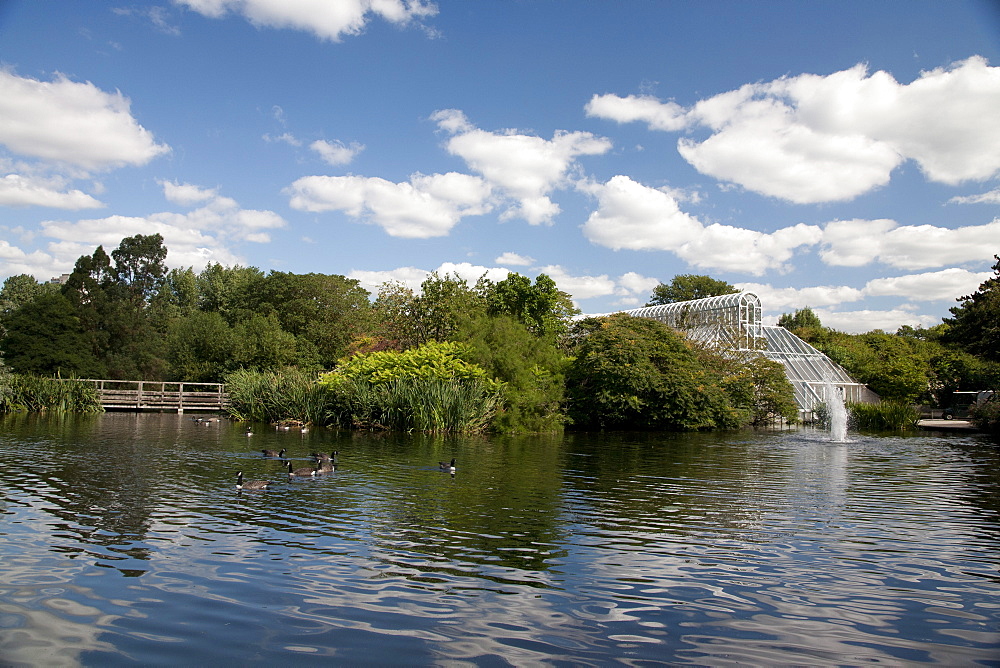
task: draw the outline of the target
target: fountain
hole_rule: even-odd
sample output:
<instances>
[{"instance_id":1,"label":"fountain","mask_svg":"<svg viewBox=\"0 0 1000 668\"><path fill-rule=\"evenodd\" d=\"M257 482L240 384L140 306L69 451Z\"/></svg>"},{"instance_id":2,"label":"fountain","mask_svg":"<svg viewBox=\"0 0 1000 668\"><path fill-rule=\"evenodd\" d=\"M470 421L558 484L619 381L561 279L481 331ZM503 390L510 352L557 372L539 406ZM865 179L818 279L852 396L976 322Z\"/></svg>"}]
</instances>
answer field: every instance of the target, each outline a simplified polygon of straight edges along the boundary
<instances>
[{"instance_id":1,"label":"fountain","mask_svg":"<svg viewBox=\"0 0 1000 668\"><path fill-rule=\"evenodd\" d=\"M834 442L847 442L847 431L848 413L845 403L842 389L836 386L832 382L827 382L825 389L825 394L828 416L830 436L830 440Z\"/></svg>"}]
</instances>

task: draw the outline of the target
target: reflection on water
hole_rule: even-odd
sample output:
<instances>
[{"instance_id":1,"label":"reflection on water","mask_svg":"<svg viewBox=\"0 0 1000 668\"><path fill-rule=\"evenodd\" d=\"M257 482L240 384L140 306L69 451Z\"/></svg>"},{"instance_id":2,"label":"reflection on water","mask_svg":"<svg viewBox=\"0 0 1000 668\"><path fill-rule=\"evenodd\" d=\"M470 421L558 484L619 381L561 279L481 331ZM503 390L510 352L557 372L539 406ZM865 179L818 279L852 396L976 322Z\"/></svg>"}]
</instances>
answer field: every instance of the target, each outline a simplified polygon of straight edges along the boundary
<instances>
[{"instance_id":1,"label":"reflection on water","mask_svg":"<svg viewBox=\"0 0 1000 668\"><path fill-rule=\"evenodd\" d=\"M657 662L704 665L829 665L925 663L996 666L1000 641L1000 456L996 445L979 437L877 437L852 434L846 443L832 443L824 432L798 431L704 435L598 434L508 438L453 438L283 431L256 424L254 437L226 421L205 426L188 416L109 414L83 417L9 415L0 422L0 664L69 665L331 663L370 665L571 663L575 665ZM340 450L338 471L315 479L289 480L281 460L262 458L260 450L285 448L294 466L307 466L309 452ZM275 483L267 492L236 492L236 472ZM439 471L437 461L458 458L457 475Z\"/></svg>"}]
</instances>

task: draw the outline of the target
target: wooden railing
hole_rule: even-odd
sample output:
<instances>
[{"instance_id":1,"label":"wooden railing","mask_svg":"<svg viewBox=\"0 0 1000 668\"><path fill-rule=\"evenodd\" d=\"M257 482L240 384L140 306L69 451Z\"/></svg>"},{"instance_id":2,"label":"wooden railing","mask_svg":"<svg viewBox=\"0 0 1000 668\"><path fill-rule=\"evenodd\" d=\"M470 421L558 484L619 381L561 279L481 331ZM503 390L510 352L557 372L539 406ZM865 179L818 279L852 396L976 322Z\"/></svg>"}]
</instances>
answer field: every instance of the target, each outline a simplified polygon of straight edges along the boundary
<instances>
[{"instance_id":1,"label":"wooden railing","mask_svg":"<svg viewBox=\"0 0 1000 668\"><path fill-rule=\"evenodd\" d=\"M225 385L216 383L202 383L84 379L84 382L94 383L99 393L102 406L106 409L157 410L169 410L182 413L186 410L211 411L222 411L228 403L228 396Z\"/></svg>"}]
</instances>

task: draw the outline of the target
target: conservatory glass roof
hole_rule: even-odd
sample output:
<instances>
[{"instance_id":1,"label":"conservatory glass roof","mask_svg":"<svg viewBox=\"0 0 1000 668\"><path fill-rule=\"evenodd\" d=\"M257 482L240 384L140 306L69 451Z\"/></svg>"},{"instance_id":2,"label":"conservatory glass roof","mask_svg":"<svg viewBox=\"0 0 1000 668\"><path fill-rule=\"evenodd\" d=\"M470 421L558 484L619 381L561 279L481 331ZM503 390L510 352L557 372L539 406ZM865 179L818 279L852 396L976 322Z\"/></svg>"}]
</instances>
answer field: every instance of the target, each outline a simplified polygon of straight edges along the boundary
<instances>
[{"instance_id":1,"label":"conservatory glass roof","mask_svg":"<svg viewBox=\"0 0 1000 668\"><path fill-rule=\"evenodd\" d=\"M703 343L718 344L735 351L759 351L768 358L782 364L795 390L796 400L801 409L810 410L826 400L826 394L834 387L839 388L848 402L875 402L879 398L864 385L855 381L845 370L824 354L785 328L761 325L761 305L758 296L747 291L700 299L647 307L625 311L629 315L654 319L684 332L689 338Z\"/></svg>"}]
</instances>

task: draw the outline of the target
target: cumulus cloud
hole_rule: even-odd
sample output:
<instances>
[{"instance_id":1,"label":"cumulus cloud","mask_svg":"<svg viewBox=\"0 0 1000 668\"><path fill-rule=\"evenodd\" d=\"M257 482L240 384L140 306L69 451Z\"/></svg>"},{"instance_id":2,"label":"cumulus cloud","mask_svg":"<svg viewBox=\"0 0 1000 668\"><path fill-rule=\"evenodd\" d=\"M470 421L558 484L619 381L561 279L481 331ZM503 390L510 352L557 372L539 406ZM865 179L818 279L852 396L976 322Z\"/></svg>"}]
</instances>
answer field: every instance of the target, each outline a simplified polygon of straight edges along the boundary
<instances>
[{"instance_id":1,"label":"cumulus cloud","mask_svg":"<svg viewBox=\"0 0 1000 668\"><path fill-rule=\"evenodd\" d=\"M610 141L587 132L556 132L551 140L510 130L490 132L474 127L460 110L447 109L435 112L431 117L440 129L453 135L444 144L450 154L461 157L473 171L477 172L505 195L517 201L516 205L503 212L501 219L520 218L533 225L548 224L560 211L560 207L547 196L554 190L568 185L571 173L577 165L576 158L585 155L597 155L605 153L612 147Z\"/></svg>"},{"instance_id":2,"label":"cumulus cloud","mask_svg":"<svg viewBox=\"0 0 1000 668\"><path fill-rule=\"evenodd\" d=\"M768 233L718 224L705 225L693 216L681 210L676 199L669 193L637 183L626 176L617 175L604 184L584 183L580 187L598 200L598 208L589 217L583 227L584 235L594 243L614 249L671 251L694 266L747 272L758 276L770 268L782 270L797 248L818 243L823 235L819 227L801 224Z\"/></svg>"},{"instance_id":3,"label":"cumulus cloud","mask_svg":"<svg viewBox=\"0 0 1000 668\"><path fill-rule=\"evenodd\" d=\"M968 226L952 229L928 225L901 226L895 221L886 219L870 220L852 220L828 222L823 232L820 256L825 263L836 266L861 266L877 261L903 269L920 269L972 261L988 261L993 257L1000 237L1000 218L980 226Z\"/></svg>"},{"instance_id":4,"label":"cumulus cloud","mask_svg":"<svg viewBox=\"0 0 1000 668\"><path fill-rule=\"evenodd\" d=\"M217 189L206 189L199 186L188 184L179 184L169 181L162 181L161 184L164 190L164 195L169 202L185 206L190 206L202 202L213 199L217 197Z\"/></svg>"},{"instance_id":5,"label":"cumulus cloud","mask_svg":"<svg viewBox=\"0 0 1000 668\"><path fill-rule=\"evenodd\" d=\"M941 271L875 279L868 282L863 290L865 294L871 296L901 296L916 302L927 300L953 301L960 296L975 292L981 284L993 275L991 272L972 272L959 268L948 268Z\"/></svg>"},{"instance_id":6,"label":"cumulus cloud","mask_svg":"<svg viewBox=\"0 0 1000 668\"><path fill-rule=\"evenodd\" d=\"M434 3L421 0L174 0L179 4L210 18L221 18L230 12L241 15L255 26L281 29L286 28L310 32L321 39L338 42L345 36L361 34L372 17L378 17L396 25L405 25L437 14L437 8Z\"/></svg>"},{"instance_id":7,"label":"cumulus cloud","mask_svg":"<svg viewBox=\"0 0 1000 668\"><path fill-rule=\"evenodd\" d=\"M142 165L169 151L169 147L155 142L153 135L139 124L130 112L130 101L119 92L107 93L90 83L74 82L61 75L52 81L41 81L17 76L8 71L0 70L0 143L16 154L45 161L70 165L87 170L101 170L128 165Z\"/></svg>"},{"instance_id":8,"label":"cumulus cloud","mask_svg":"<svg viewBox=\"0 0 1000 668\"><path fill-rule=\"evenodd\" d=\"M345 165L351 162L357 154L361 152L365 147L361 144L356 142L346 145L342 142L336 141L317 140L310 144L309 148L318 154L326 162L331 165L338 166Z\"/></svg>"},{"instance_id":9,"label":"cumulus cloud","mask_svg":"<svg viewBox=\"0 0 1000 668\"><path fill-rule=\"evenodd\" d=\"M168 250L167 262L171 266L192 266L199 270L211 261L229 265L240 263L240 258L228 247L235 242L267 243L270 239L269 230L285 227L286 222L273 211L244 209L233 199L219 195L216 189L208 189L193 185L163 181L162 185L165 197L174 204L197 207L185 212L167 211L141 216L112 216L74 221L52 220L42 222L40 236L48 239L43 250L29 254L5 242L0 242L0 276L26 272L42 279L70 271L76 259L82 255L91 254L96 246L103 245L108 251L117 247L123 237L161 233Z\"/></svg>"},{"instance_id":10,"label":"cumulus cloud","mask_svg":"<svg viewBox=\"0 0 1000 668\"><path fill-rule=\"evenodd\" d=\"M611 94L594 95L585 107L586 114L591 117L603 118L623 123L642 121L647 123L651 130L676 131L685 129L688 125L687 112L682 106L671 101L663 103L653 96L631 96L621 97Z\"/></svg>"},{"instance_id":11,"label":"cumulus cloud","mask_svg":"<svg viewBox=\"0 0 1000 668\"><path fill-rule=\"evenodd\" d=\"M426 238L444 236L465 216L485 214L492 209L491 188L484 180L474 176L452 172L444 174L413 175L408 182L398 183L375 177L349 176L308 176L297 179L285 192L290 196L290 205L297 210L314 212L341 211L353 218L379 225L391 236L410 238Z\"/></svg>"},{"instance_id":12,"label":"cumulus cloud","mask_svg":"<svg viewBox=\"0 0 1000 668\"><path fill-rule=\"evenodd\" d=\"M889 332L894 332L904 325L908 325L912 327L930 327L940 323L940 319L933 316L922 315L902 309L882 310L832 311L820 309L814 309L814 313L818 316L823 325L839 331L855 334L868 332L877 329Z\"/></svg>"},{"instance_id":13,"label":"cumulus cloud","mask_svg":"<svg viewBox=\"0 0 1000 668\"><path fill-rule=\"evenodd\" d=\"M26 175L8 174L0 179L0 206L39 206L72 210L88 209L104 207L103 203L91 196L77 189L61 191L62 183L58 180L32 178Z\"/></svg>"},{"instance_id":14,"label":"cumulus cloud","mask_svg":"<svg viewBox=\"0 0 1000 668\"><path fill-rule=\"evenodd\" d=\"M618 287L616 281L610 278L605 274L594 276L587 275L575 276L559 265L547 265L539 268L539 272L548 275L557 285L559 289L571 295L574 301L597 297L601 297L615 294Z\"/></svg>"},{"instance_id":15,"label":"cumulus cloud","mask_svg":"<svg viewBox=\"0 0 1000 668\"><path fill-rule=\"evenodd\" d=\"M651 296L654 288L660 283L659 279L643 276L635 272L627 272L618 278L618 283L625 293L634 295Z\"/></svg>"},{"instance_id":16,"label":"cumulus cloud","mask_svg":"<svg viewBox=\"0 0 1000 668\"><path fill-rule=\"evenodd\" d=\"M766 311L795 310L807 306L811 308L832 306L862 300L866 294L861 289L845 286L815 286L800 288L777 288L767 284L747 282L735 283L738 289L756 294L761 300L761 305Z\"/></svg>"},{"instance_id":17,"label":"cumulus cloud","mask_svg":"<svg viewBox=\"0 0 1000 668\"><path fill-rule=\"evenodd\" d=\"M740 185L752 191L798 203L812 203L849 200L889 182L892 171L906 160L914 160L929 180L952 185L972 180L986 180L1000 172L1000 68L990 67L982 57L973 57L949 67L924 72L910 84L901 84L883 70L870 74L864 64L825 76L806 74L749 85L699 101L690 108L644 96L595 95L587 106L587 114L620 122L643 121L652 129L673 131L706 126L712 134L706 139L681 138L677 144L680 154L699 171L712 177Z\"/></svg>"},{"instance_id":18,"label":"cumulus cloud","mask_svg":"<svg viewBox=\"0 0 1000 668\"><path fill-rule=\"evenodd\" d=\"M482 266L469 263L455 263L447 262L432 270L422 269L410 266L395 269L378 271L352 270L346 277L360 281L360 285L376 296L381 285L385 283L399 283L412 290L419 291L421 285L433 271L441 276L457 275L472 285L485 275L491 281L502 281L510 274L509 270L503 268Z\"/></svg>"},{"instance_id":19,"label":"cumulus cloud","mask_svg":"<svg viewBox=\"0 0 1000 668\"><path fill-rule=\"evenodd\" d=\"M528 256L524 256L511 252L506 252L498 256L494 261L495 263L503 265L524 266L529 266L535 262L534 258Z\"/></svg>"}]
</instances>

